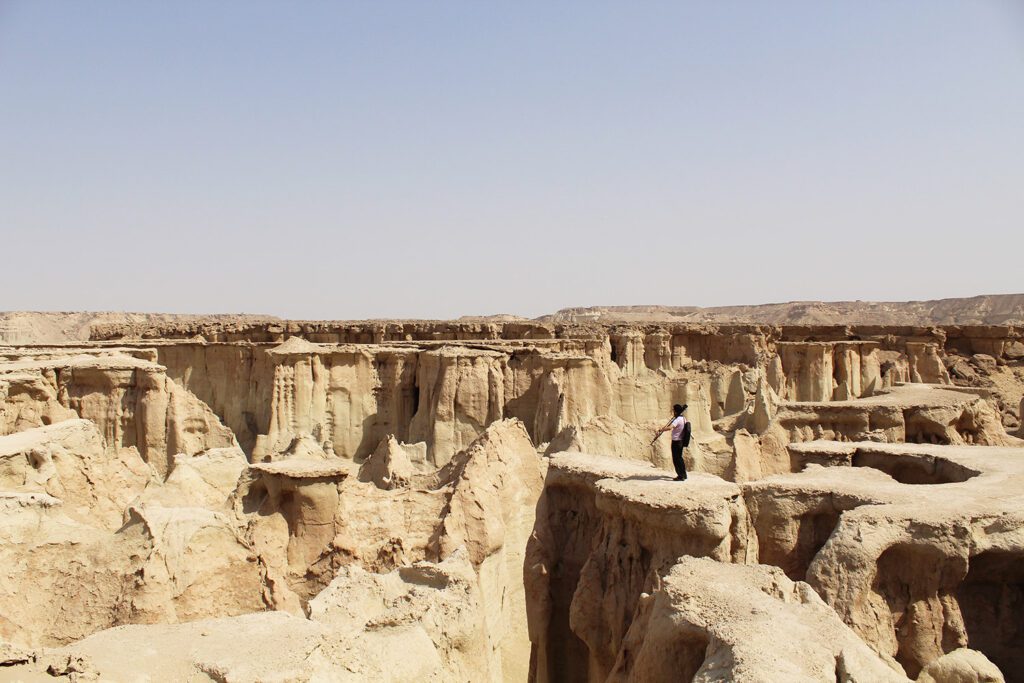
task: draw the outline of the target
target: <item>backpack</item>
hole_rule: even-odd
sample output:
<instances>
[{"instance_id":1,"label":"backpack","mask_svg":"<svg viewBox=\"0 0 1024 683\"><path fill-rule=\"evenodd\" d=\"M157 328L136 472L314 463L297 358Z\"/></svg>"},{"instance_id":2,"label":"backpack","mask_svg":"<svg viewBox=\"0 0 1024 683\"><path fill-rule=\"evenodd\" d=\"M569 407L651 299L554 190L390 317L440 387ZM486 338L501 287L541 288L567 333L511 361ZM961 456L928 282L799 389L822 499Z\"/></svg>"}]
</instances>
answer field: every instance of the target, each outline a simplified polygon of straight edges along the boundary
<instances>
[{"instance_id":1,"label":"backpack","mask_svg":"<svg viewBox=\"0 0 1024 683\"><path fill-rule=\"evenodd\" d=\"M688 446L690 442L691 436L691 423L687 420L683 428L681 438L681 442L684 448Z\"/></svg>"}]
</instances>

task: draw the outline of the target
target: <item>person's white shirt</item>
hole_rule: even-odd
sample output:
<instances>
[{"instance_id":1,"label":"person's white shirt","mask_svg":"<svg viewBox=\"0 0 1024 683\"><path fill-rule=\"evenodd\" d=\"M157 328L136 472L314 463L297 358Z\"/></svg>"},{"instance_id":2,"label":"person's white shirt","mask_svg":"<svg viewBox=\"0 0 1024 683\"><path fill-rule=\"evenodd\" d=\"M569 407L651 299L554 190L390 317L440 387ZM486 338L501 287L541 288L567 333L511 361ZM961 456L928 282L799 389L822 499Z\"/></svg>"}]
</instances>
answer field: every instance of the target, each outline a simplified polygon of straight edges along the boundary
<instances>
[{"instance_id":1,"label":"person's white shirt","mask_svg":"<svg viewBox=\"0 0 1024 683\"><path fill-rule=\"evenodd\" d=\"M674 418L671 423L671 439L674 441L682 441L683 431L687 421L684 416L681 415Z\"/></svg>"}]
</instances>

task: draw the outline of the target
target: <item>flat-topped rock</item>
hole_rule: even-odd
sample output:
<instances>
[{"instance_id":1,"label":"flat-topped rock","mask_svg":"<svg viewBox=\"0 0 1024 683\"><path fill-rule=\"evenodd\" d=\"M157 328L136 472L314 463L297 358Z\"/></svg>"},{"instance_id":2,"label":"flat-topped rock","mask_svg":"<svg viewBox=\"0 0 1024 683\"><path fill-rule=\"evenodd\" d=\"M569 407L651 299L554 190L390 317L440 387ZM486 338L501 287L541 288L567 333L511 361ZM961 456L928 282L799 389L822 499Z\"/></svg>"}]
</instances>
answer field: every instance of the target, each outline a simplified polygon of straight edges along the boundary
<instances>
[{"instance_id":1,"label":"flat-topped rock","mask_svg":"<svg viewBox=\"0 0 1024 683\"><path fill-rule=\"evenodd\" d=\"M855 467L874 467L888 472L899 464L912 465L932 469L936 481L920 480L903 482L915 484L944 484L971 480L971 485L991 488L987 495L998 497L1002 494L996 485L1011 477L1018 483L1024 483L1024 452L1019 447L950 445L903 443L811 441L788 445L790 452L805 459L823 457L838 465L851 465ZM945 477L938 471L945 464L948 470ZM1014 488L1004 488L1004 493L1014 493Z\"/></svg>"},{"instance_id":2,"label":"flat-topped rock","mask_svg":"<svg viewBox=\"0 0 1024 683\"><path fill-rule=\"evenodd\" d=\"M292 458L272 462L254 463L249 466L250 470L265 474L283 476L295 479L307 479L345 477L356 474L356 470L352 462L344 459L334 458L326 460L320 459L304 459Z\"/></svg>"},{"instance_id":3,"label":"flat-topped rock","mask_svg":"<svg viewBox=\"0 0 1024 683\"><path fill-rule=\"evenodd\" d=\"M673 478L671 474L663 470L656 469L652 464L634 460L576 452L562 452L551 455L548 459L547 481L553 484L566 485L573 484L591 486L599 480L607 478L616 479L634 478L640 480L654 481Z\"/></svg>"},{"instance_id":4,"label":"flat-topped rock","mask_svg":"<svg viewBox=\"0 0 1024 683\"><path fill-rule=\"evenodd\" d=\"M757 480L743 483L742 488L746 496L763 496L776 499L826 495L836 499L850 498L856 501L856 505L867 504L880 504L898 501L912 501L917 494L882 471L868 467L849 468L811 464L798 473L773 475Z\"/></svg>"},{"instance_id":5,"label":"flat-topped rock","mask_svg":"<svg viewBox=\"0 0 1024 683\"><path fill-rule=\"evenodd\" d=\"M0 363L0 378L7 373L15 373L28 370L41 370L61 368L82 369L113 370L138 369L159 372L165 369L157 363L121 353L112 353L108 355L78 354L71 355L55 354L41 358L21 359Z\"/></svg>"},{"instance_id":6,"label":"flat-topped rock","mask_svg":"<svg viewBox=\"0 0 1024 683\"><path fill-rule=\"evenodd\" d=\"M925 406L951 406L964 404L976 401L979 397L977 392L969 390L961 390L947 386L907 383L898 385L885 392L852 400L842 400L818 402L808 401L799 402L791 401L782 402L781 406L792 407L826 408L832 410L847 408L859 408L879 406L903 408L913 408Z\"/></svg>"},{"instance_id":7,"label":"flat-topped rock","mask_svg":"<svg viewBox=\"0 0 1024 683\"><path fill-rule=\"evenodd\" d=\"M653 511L666 510L702 512L740 495L740 486L715 476L701 473L691 473L685 481L675 481L671 475L667 473L653 480L647 478L639 480L621 479L600 479L596 483L599 507L615 503L625 505L636 505Z\"/></svg>"}]
</instances>

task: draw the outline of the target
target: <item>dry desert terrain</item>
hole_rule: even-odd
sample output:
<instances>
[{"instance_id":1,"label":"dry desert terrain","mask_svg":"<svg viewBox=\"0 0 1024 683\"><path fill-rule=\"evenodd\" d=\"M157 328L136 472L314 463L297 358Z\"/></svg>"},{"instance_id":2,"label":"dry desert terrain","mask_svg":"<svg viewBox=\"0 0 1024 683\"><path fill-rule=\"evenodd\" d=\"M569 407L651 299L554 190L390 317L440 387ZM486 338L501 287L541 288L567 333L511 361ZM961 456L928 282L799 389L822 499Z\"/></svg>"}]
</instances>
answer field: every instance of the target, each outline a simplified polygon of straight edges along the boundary
<instances>
[{"instance_id":1,"label":"dry desert terrain","mask_svg":"<svg viewBox=\"0 0 1024 683\"><path fill-rule=\"evenodd\" d=\"M941 682L1024 681L1024 348L1022 295L905 304L784 304L733 311L655 307L570 309L535 320L498 316L442 321L288 321L266 316L153 316L142 314L0 314L0 681L534 681L542 683L617 681L916 681ZM667 435L653 440L675 403L686 403L694 438L685 453L690 479L674 482Z\"/></svg>"}]
</instances>

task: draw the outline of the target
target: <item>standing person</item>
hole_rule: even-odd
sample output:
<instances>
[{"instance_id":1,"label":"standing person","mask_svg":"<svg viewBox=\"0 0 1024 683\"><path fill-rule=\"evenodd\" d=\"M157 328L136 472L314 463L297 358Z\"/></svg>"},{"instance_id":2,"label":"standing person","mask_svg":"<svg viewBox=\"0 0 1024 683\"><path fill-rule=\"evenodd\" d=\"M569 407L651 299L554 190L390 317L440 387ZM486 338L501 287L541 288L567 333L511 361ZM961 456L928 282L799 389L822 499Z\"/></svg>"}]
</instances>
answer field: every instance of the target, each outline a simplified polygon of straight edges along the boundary
<instances>
[{"instance_id":1,"label":"standing person","mask_svg":"<svg viewBox=\"0 0 1024 683\"><path fill-rule=\"evenodd\" d=\"M673 464L677 474L674 481L683 481L687 479L687 474L683 457L683 449L688 444L691 430L688 421L683 414L687 408L687 404L675 404L673 407L674 417L669 423L656 432L655 441L663 432L671 430L671 452Z\"/></svg>"}]
</instances>

